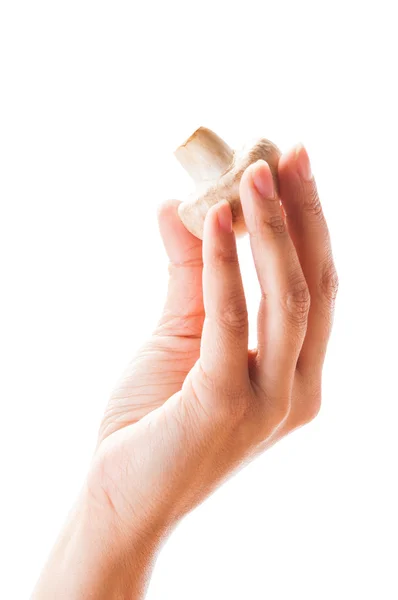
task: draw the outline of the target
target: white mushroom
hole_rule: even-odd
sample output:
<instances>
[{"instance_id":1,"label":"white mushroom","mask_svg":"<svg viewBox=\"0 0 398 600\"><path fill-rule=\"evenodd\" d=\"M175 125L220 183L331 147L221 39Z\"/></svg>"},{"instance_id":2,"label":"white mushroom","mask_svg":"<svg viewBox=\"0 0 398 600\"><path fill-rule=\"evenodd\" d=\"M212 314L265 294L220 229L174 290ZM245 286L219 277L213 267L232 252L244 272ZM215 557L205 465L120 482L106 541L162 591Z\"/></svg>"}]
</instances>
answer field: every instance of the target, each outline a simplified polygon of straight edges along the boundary
<instances>
[{"instance_id":1,"label":"white mushroom","mask_svg":"<svg viewBox=\"0 0 398 600\"><path fill-rule=\"evenodd\" d=\"M176 158L196 183L196 190L191 199L179 205L179 215L186 228L197 237L202 239L204 219L209 208L224 198L231 204L234 231L238 234L246 232L239 196L239 183L245 169L251 164L262 158L267 162L272 172L276 190L278 186L277 175L277 168L280 155L279 149L270 141L262 138L253 143L246 145L241 151L233 151L222 139L209 129L200 126L175 152Z\"/></svg>"}]
</instances>

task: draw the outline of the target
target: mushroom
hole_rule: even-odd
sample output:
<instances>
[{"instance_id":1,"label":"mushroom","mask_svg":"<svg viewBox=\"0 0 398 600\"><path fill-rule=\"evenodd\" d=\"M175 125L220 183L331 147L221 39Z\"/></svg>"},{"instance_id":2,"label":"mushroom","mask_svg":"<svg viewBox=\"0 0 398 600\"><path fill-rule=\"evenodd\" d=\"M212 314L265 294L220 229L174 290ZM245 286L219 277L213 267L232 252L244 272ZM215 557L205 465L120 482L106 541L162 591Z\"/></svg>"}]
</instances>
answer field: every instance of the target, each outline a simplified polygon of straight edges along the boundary
<instances>
[{"instance_id":1,"label":"mushroom","mask_svg":"<svg viewBox=\"0 0 398 600\"><path fill-rule=\"evenodd\" d=\"M198 238L203 239L203 227L206 214L209 208L221 200L226 199L230 204L232 212L234 232L239 235L246 232L239 194L239 184L244 171L251 164L262 158L267 162L273 175L276 190L278 189L277 170L280 153L279 149L269 140L262 138L245 146L240 151L234 151L217 135L212 130L200 126L175 152L176 158L195 182L196 190L190 199L180 204L178 209L179 215L186 228Z\"/></svg>"}]
</instances>

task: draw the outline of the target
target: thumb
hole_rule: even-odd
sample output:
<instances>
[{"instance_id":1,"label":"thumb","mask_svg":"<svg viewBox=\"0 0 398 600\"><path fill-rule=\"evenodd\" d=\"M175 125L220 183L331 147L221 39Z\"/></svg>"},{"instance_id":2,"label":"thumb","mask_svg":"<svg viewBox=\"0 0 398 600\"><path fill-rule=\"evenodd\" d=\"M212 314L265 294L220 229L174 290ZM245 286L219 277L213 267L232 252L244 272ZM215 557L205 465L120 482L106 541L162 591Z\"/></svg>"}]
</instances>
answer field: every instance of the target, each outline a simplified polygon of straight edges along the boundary
<instances>
[{"instance_id":1,"label":"thumb","mask_svg":"<svg viewBox=\"0 0 398 600\"><path fill-rule=\"evenodd\" d=\"M159 206L158 217L159 229L165 249L171 265L176 265L185 264L189 262L197 262L201 264L202 260L202 242L187 230L178 215L178 206L182 203L177 200L168 200Z\"/></svg>"},{"instance_id":2,"label":"thumb","mask_svg":"<svg viewBox=\"0 0 398 600\"><path fill-rule=\"evenodd\" d=\"M181 336L200 337L202 329L204 314L202 292L202 244L201 240L192 235L185 227L178 216L178 207L180 202L176 200L171 200L162 204L158 212L159 229L169 261L169 270L170 276L167 297L162 318L159 325L163 334Z\"/></svg>"}]
</instances>

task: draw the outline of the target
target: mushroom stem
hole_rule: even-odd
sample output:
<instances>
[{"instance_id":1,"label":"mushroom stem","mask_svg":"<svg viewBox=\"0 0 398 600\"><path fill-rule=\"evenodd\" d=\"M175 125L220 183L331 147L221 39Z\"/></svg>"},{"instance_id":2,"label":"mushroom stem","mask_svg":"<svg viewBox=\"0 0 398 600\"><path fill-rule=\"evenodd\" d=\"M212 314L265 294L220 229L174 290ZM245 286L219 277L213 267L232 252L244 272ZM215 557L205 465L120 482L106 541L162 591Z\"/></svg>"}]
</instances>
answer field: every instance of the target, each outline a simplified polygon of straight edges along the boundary
<instances>
[{"instance_id":1,"label":"mushroom stem","mask_svg":"<svg viewBox=\"0 0 398 600\"><path fill-rule=\"evenodd\" d=\"M219 136L212 131L204 127L199 127L175 152L175 156L182 166L192 178L198 187L207 187L210 183L219 179L232 166L234 159L234 152Z\"/></svg>"}]
</instances>

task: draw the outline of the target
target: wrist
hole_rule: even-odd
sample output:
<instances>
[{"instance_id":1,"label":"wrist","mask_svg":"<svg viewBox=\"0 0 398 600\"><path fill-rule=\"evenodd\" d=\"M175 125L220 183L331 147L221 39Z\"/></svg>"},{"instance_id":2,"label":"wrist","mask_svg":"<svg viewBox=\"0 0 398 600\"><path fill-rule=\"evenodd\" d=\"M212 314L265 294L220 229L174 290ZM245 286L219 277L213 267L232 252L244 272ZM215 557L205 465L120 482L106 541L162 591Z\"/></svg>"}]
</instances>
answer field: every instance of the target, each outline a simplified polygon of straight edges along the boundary
<instances>
[{"instance_id":1,"label":"wrist","mask_svg":"<svg viewBox=\"0 0 398 600\"><path fill-rule=\"evenodd\" d=\"M111 510L107 512L96 505L85 490L70 515L45 567L33 595L33 600L44 600L56 598L60 600L82 600L88 598L99 600L137 600L143 597L145 589L155 557L160 545L160 541L149 536L143 536L137 529L137 534L133 531L123 532Z\"/></svg>"}]
</instances>

